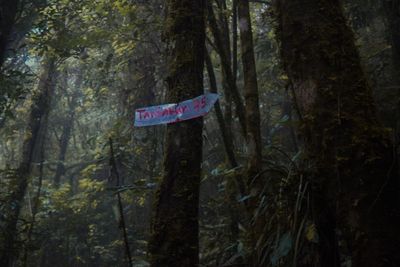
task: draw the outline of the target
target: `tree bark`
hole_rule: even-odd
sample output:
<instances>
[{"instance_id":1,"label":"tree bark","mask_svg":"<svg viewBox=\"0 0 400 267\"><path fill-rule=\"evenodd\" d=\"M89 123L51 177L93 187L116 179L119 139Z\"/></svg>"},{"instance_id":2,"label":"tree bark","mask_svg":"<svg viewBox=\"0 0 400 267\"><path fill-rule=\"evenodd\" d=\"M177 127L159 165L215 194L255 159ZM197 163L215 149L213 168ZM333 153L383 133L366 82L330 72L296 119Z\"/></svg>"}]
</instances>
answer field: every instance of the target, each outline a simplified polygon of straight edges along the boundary
<instances>
[{"instance_id":1,"label":"tree bark","mask_svg":"<svg viewBox=\"0 0 400 267\"><path fill-rule=\"evenodd\" d=\"M354 37L343 15L339 0L279 0L276 6L278 26L278 34L281 44L281 51L284 67L293 86L295 97L303 119L301 129L310 161L314 163L313 189L314 206L320 238L320 266L339 266L337 245L335 233L340 232L350 249L353 267L370 266L400 266L400 256L398 252L400 247L398 193L397 165L393 155L392 144L387 132L378 121L371 91L361 66L358 52L354 43Z\"/></svg>"},{"instance_id":2,"label":"tree bark","mask_svg":"<svg viewBox=\"0 0 400 267\"><path fill-rule=\"evenodd\" d=\"M201 117L191 120L168 125L167 131L164 164L164 175L159 189L152 228L152 235L149 244L150 261L152 267L194 267L199 265L199 237L198 212L202 154L202 137L203 121ZM204 49L205 45L204 6L204 0L167 0L167 13L165 35L167 46L167 62L168 66L167 89L167 98L168 102L176 103L203 94Z\"/></svg>"},{"instance_id":3,"label":"tree bark","mask_svg":"<svg viewBox=\"0 0 400 267\"><path fill-rule=\"evenodd\" d=\"M4 249L0 257L0 265L5 267L12 266L14 258L16 254L15 242L17 238L17 225L31 172L31 165L33 160L33 156L37 147L41 127L43 127L43 122L49 113L51 98L54 88L56 66L54 58L47 58L44 63L43 70L40 77L37 91L33 97L33 101L29 117L29 121L23 145L22 154L22 159L18 169L18 175L12 192L10 198L10 203L7 204L10 208L7 213L8 217L4 229L5 240Z\"/></svg>"}]
</instances>

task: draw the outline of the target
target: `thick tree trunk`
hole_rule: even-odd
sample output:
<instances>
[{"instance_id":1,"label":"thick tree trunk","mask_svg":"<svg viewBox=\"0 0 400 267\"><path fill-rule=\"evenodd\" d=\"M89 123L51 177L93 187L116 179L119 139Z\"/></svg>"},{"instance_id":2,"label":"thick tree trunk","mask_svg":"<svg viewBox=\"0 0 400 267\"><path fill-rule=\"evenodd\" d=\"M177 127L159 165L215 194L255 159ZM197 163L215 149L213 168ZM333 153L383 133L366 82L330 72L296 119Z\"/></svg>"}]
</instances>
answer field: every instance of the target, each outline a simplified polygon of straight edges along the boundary
<instances>
[{"instance_id":1,"label":"thick tree trunk","mask_svg":"<svg viewBox=\"0 0 400 267\"><path fill-rule=\"evenodd\" d=\"M25 139L23 144L22 159L18 169L18 175L10 197L10 202L8 205L10 208L7 214L8 219L5 223L4 231L5 239L4 249L0 258L0 266L7 267L13 265L13 260L16 254L15 242L17 237L17 225L31 172L31 164L33 160L33 156L38 143L40 130L44 121L49 114L51 97L53 95L56 66L54 58L50 58L44 61L43 70L41 74L37 91L33 97L33 101L30 114L28 126Z\"/></svg>"},{"instance_id":2,"label":"thick tree trunk","mask_svg":"<svg viewBox=\"0 0 400 267\"><path fill-rule=\"evenodd\" d=\"M198 218L199 192L201 173L202 149L202 134L203 122L202 118L187 121L169 125L167 129L166 144L164 164L164 176L158 193L152 230L152 235L149 245L151 267L194 267L199 265L199 233ZM167 14L165 35L168 49L168 75L167 102L174 103L203 94L203 76L205 37L204 14L204 0L167 0Z\"/></svg>"},{"instance_id":3,"label":"thick tree trunk","mask_svg":"<svg viewBox=\"0 0 400 267\"><path fill-rule=\"evenodd\" d=\"M7 48L7 46L9 43L9 37L12 31L15 21L15 19L19 2L18 0L1 0L0 3L0 67L1 67L5 59L6 52Z\"/></svg>"},{"instance_id":4,"label":"thick tree trunk","mask_svg":"<svg viewBox=\"0 0 400 267\"><path fill-rule=\"evenodd\" d=\"M397 171L391 142L378 121L370 89L363 72L352 32L347 26L339 0L279 0L277 4L278 33L281 43L281 52L285 69L293 86L297 103L303 119L301 128L310 160L315 164L314 190L313 195L320 237L321 257L320 266L339 266L335 232L341 232L352 254L352 267L371 266L400 266L400 246Z\"/></svg>"}]
</instances>

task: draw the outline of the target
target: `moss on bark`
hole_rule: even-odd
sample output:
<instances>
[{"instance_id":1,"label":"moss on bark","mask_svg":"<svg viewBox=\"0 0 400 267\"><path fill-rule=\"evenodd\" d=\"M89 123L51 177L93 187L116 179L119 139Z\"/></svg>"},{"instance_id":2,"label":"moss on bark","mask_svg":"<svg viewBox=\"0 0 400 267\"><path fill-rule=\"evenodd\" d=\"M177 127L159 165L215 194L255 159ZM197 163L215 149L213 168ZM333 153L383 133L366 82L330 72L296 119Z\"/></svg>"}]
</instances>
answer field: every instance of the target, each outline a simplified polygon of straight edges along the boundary
<instances>
[{"instance_id":1,"label":"moss on bark","mask_svg":"<svg viewBox=\"0 0 400 267\"><path fill-rule=\"evenodd\" d=\"M151 266L156 267L193 267L199 264L198 214L199 188L200 184L202 153L202 134L203 120L200 118L169 125L167 131L164 164L164 173L160 188L158 192L149 247ZM168 0L165 36L167 47L168 77L167 102L175 103L203 94L203 77L205 37L204 20L204 2L200 0Z\"/></svg>"},{"instance_id":2,"label":"moss on bark","mask_svg":"<svg viewBox=\"0 0 400 267\"><path fill-rule=\"evenodd\" d=\"M317 220L322 238L320 245L322 266L339 266L335 232L340 230L350 249L353 262L352 266L400 266L400 258L397 252L400 248L398 194L397 174L395 170L396 164L392 151L392 144L387 131L379 124L370 88L361 66L359 55L354 43L354 37L344 18L341 6L338 0L279 0L276 7L279 28L278 35L280 39L283 64L294 89L296 99L303 119L301 128L308 152L309 160L315 164L314 181L314 206L317 212Z\"/></svg>"}]
</instances>

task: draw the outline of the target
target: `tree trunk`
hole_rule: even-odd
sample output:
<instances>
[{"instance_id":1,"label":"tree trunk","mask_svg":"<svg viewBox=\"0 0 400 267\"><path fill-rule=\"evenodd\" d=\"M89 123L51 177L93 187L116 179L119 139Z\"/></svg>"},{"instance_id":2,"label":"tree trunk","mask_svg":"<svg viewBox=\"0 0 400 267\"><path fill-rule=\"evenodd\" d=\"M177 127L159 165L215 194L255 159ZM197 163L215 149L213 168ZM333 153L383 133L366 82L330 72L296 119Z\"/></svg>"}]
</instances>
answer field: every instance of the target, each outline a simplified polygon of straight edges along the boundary
<instances>
[{"instance_id":1,"label":"tree trunk","mask_svg":"<svg viewBox=\"0 0 400 267\"><path fill-rule=\"evenodd\" d=\"M393 155L393 148L387 132L378 121L371 91L361 66L358 52L354 43L354 37L344 18L339 0L279 0L276 7L278 26L278 33L281 43L281 51L284 67L293 86L296 100L303 119L301 129L310 162L314 162L313 192L315 215L320 238L320 266L339 266L335 232L340 232L351 252L352 267L371 266L400 266L400 245L397 170L397 165Z\"/></svg>"},{"instance_id":2,"label":"tree trunk","mask_svg":"<svg viewBox=\"0 0 400 267\"><path fill-rule=\"evenodd\" d=\"M164 174L157 197L154 219L152 227L152 235L149 245L151 267L194 267L199 265L199 237L198 212L202 154L202 136L203 122L202 118L195 119L168 125L167 131L164 164ZM204 15L204 0L167 0L167 13L165 34L168 52L167 102L174 103L203 94L203 75L205 38Z\"/></svg>"},{"instance_id":3,"label":"tree trunk","mask_svg":"<svg viewBox=\"0 0 400 267\"><path fill-rule=\"evenodd\" d=\"M240 34L241 52L243 68L244 83L244 87L246 119L247 137L249 156L250 158L248 166L248 172L249 182L252 182L253 178L261 171L261 149L262 151L261 143L260 120L259 100L258 93L257 75L254 52L249 5L248 0L238 0L238 13Z\"/></svg>"},{"instance_id":4,"label":"tree trunk","mask_svg":"<svg viewBox=\"0 0 400 267\"><path fill-rule=\"evenodd\" d=\"M12 31L13 25L14 27L16 12L17 14L17 9L19 4L19 0L2 0L0 3L0 67L1 67L5 59L6 52L7 50L7 46L9 43L9 37Z\"/></svg>"},{"instance_id":5,"label":"tree trunk","mask_svg":"<svg viewBox=\"0 0 400 267\"><path fill-rule=\"evenodd\" d=\"M48 116L46 116L41 127L40 131L42 131L40 134L40 149L37 162L39 163L38 178L37 190L35 195L32 200L33 204L32 211L31 221L28 227L27 233L22 260L22 266L27 267L28 263L29 253L31 252L33 231L36 223L36 217L40 207L40 200L42 188L44 172L45 148L46 139L48 132Z\"/></svg>"},{"instance_id":6,"label":"tree trunk","mask_svg":"<svg viewBox=\"0 0 400 267\"><path fill-rule=\"evenodd\" d=\"M238 14L240 38L241 55L243 68L246 119L247 137L247 147L249 159L247 165L247 180L249 191L252 191L252 197L249 201L249 207L251 211L257 210L259 195L264 186L260 173L262 168L262 147L260 125L260 115L257 76L254 52L250 13L248 0L238 0ZM258 265L258 256L259 256L257 244L261 244L258 240L262 235L265 221L260 216L255 218L253 227L251 227L253 233L252 240L253 259L252 260L253 264Z\"/></svg>"},{"instance_id":7,"label":"tree trunk","mask_svg":"<svg viewBox=\"0 0 400 267\"><path fill-rule=\"evenodd\" d=\"M228 42L228 46L224 44L224 39L222 34L218 27L217 21L212 7L211 0L207 0L208 21L214 40L217 51L220 57L222 71L222 75L224 79L224 86L229 90L224 90L227 95L227 101L230 101L231 96L236 107L236 113L239 119L239 122L242 130L242 134L246 137L246 129L245 110L241 96L238 89L232 72L230 58L231 58L229 44L229 39Z\"/></svg>"},{"instance_id":8,"label":"tree trunk","mask_svg":"<svg viewBox=\"0 0 400 267\"><path fill-rule=\"evenodd\" d=\"M54 178L54 184L57 189L60 184L62 175L65 175L65 168L64 163L66 155L74 124L76 107L78 103L79 91L74 91L71 96L69 103L69 111L66 115L62 129L62 133L60 139L59 146L58 161ZM80 90L83 80L82 73L78 73L76 79L75 85L76 89L73 90ZM73 184L71 181L71 190L73 190Z\"/></svg>"},{"instance_id":9,"label":"tree trunk","mask_svg":"<svg viewBox=\"0 0 400 267\"><path fill-rule=\"evenodd\" d=\"M221 133L227 158L229 162L231 168L236 168L238 165L235 155L234 150L234 146L232 136L228 132L225 122L221 107L219 101L215 105L215 111L218 123ZM206 50L205 55L205 59L207 71L209 79L210 87L210 93L218 93L216 79L212 63L211 58L208 52Z\"/></svg>"},{"instance_id":10,"label":"tree trunk","mask_svg":"<svg viewBox=\"0 0 400 267\"><path fill-rule=\"evenodd\" d=\"M15 243L17 236L17 225L24 198L31 172L31 164L33 160L33 156L37 147L38 141L40 138L39 133L45 119L49 115L51 97L53 93L54 87L56 67L54 58L50 58L45 60L42 73L39 80L38 89L34 96L30 114L28 127L26 131L26 136L24 140L22 154L22 159L18 169L18 173L13 190L10 197L10 202L7 206L11 208L7 212L8 217L4 229L5 240L4 249L0 258L0 266L8 267L12 265L16 252Z\"/></svg>"}]
</instances>

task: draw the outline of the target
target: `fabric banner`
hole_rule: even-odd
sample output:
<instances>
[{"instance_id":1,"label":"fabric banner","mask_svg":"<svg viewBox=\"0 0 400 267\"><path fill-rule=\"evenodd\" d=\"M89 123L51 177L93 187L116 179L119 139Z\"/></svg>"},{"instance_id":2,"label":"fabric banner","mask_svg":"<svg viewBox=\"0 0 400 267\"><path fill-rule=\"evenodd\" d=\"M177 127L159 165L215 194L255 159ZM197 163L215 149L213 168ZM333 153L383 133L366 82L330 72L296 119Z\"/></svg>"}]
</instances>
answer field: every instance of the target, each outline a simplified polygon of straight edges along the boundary
<instances>
[{"instance_id":1,"label":"fabric banner","mask_svg":"<svg viewBox=\"0 0 400 267\"><path fill-rule=\"evenodd\" d=\"M188 120L206 115L211 109L219 97L219 94L208 93L207 94L199 96L195 98L188 100L175 104L167 104L156 106L147 107L138 109L135 112L135 119L134 126L138 127L165 124Z\"/></svg>"}]
</instances>

